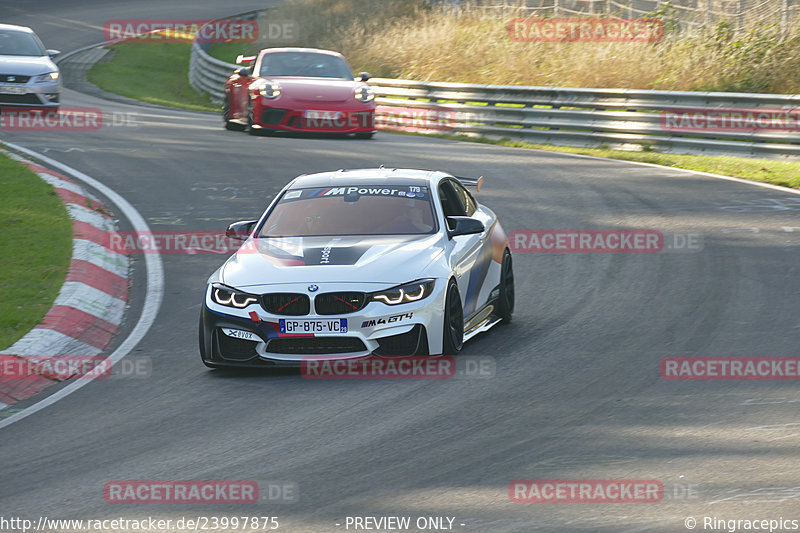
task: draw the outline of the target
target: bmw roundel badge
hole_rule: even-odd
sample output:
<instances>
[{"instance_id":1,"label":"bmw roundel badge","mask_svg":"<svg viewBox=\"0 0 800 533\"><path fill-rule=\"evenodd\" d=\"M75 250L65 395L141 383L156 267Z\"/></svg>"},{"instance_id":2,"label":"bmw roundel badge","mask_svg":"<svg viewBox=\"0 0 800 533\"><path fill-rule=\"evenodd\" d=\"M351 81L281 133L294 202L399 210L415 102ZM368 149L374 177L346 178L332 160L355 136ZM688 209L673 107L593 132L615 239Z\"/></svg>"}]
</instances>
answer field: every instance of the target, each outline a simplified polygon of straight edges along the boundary
<instances>
[{"instance_id":1,"label":"bmw roundel badge","mask_svg":"<svg viewBox=\"0 0 800 533\"><path fill-rule=\"evenodd\" d=\"M316 292L319 288L316 284L312 284L307 288L309 292Z\"/></svg>"}]
</instances>

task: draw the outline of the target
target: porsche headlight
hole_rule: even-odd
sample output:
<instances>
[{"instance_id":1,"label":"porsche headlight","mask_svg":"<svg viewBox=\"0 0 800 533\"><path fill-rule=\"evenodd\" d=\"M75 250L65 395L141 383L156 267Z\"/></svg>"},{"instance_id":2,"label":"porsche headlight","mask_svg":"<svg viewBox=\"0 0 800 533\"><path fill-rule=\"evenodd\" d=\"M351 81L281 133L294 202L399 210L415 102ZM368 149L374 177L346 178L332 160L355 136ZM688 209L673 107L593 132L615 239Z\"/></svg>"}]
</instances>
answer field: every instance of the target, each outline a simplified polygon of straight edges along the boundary
<instances>
[{"instance_id":1,"label":"porsche headlight","mask_svg":"<svg viewBox=\"0 0 800 533\"><path fill-rule=\"evenodd\" d=\"M242 292L218 283L213 283L211 291L211 296L213 301L221 305L241 309L258 302L258 296L251 294Z\"/></svg>"},{"instance_id":2,"label":"porsche headlight","mask_svg":"<svg viewBox=\"0 0 800 533\"><path fill-rule=\"evenodd\" d=\"M274 82L262 82L259 87L259 94L264 97L271 99L277 98L281 93L280 88L278 84Z\"/></svg>"},{"instance_id":3,"label":"porsche headlight","mask_svg":"<svg viewBox=\"0 0 800 533\"><path fill-rule=\"evenodd\" d=\"M373 100L375 96L374 90L370 86L366 85L362 85L355 88L354 95L356 99L360 101L365 103L369 102Z\"/></svg>"},{"instance_id":4,"label":"porsche headlight","mask_svg":"<svg viewBox=\"0 0 800 533\"><path fill-rule=\"evenodd\" d=\"M57 80L60 75L58 71L53 71L55 72L46 73L35 77L34 80L35 83L51 82Z\"/></svg>"},{"instance_id":5,"label":"porsche headlight","mask_svg":"<svg viewBox=\"0 0 800 533\"><path fill-rule=\"evenodd\" d=\"M371 300L380 302L389 305L396 305L418 301L428 297L433 291L435 280L431 279L423 279L391 288L386 290L375 292L370 294Z\"/></svg>"}]
</instances>

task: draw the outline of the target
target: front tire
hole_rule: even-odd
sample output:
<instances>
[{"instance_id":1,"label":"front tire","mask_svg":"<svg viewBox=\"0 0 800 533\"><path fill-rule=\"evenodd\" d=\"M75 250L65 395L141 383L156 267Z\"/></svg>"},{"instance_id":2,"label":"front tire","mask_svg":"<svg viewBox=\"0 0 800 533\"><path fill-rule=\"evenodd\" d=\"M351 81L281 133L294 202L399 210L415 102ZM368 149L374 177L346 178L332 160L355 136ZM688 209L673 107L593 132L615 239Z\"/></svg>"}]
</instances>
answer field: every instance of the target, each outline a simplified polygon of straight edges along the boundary
<instances>
[{"instance_id":1,"label":"front tire","mask_svg":"<svg viewBox=\"0 0 800 533\"><path fill-rule=\"evenodd\" d=\"M204 365L209 368L216 368L216 366L206 361L206 348L204 328L203 318L203 314L201 310L198 331L199 329L199 348L201 359Z\"/></svg>"},{"instance_id":2,"label":"front tire","mask_svg":"<svg viewBox=\"0 0 800 533\"><path fill-rule=\"evenodd\" d=\"M442 355L457 355L461 350L463 346L464 328L463 311L460 296L456 282L451 279L446 292L443 331Z\"/></svg>"},{"instance_id":3,"label":"front tire","mask_svg":"<svg viewBox=\"0 0 800 533\"><path fill-rule=\"evenodd\" d=\"M238 123L230 121L230 102L229 95L226 95L223 101L223 111L222 109L223 124L226 130L235 131L242 131L244 128L244 126Z\"/></svg>"},{"instance_id":4,"label":"front tire","mask_svg":"<svg viewBox=\"0 0 800 533\"><path fill-rule=\"evenodd\" d=\"M354 135L356 139L363 139L367 140L372 138L374 136L374 132L369 132L367 133L355 133Z\"/></svg>"},{"instance_id":5,"label":"front tire","mask_svg":"<svg viewBox=\"0 0 800 533\"><path fill-rule=\"evenodd\" d=\"M501 269L500 292L498 299L497 314L501 319L502 323L506 324L511 322L515 303L514 284L514 280L511 254L507 248L504 253Z\"/></svg>"},{"instance_id":6,"label":"front tire","mask_svg":"<svg viewBox=\"0 0 800 533\"><path fill-rule=\"evenodd\" d=\"M255 123L253 105L250 101L248 105L247 121L247 125L248 133L255 136L262 134L260 128L254 128Z\"/></svg>"}]
</instances>

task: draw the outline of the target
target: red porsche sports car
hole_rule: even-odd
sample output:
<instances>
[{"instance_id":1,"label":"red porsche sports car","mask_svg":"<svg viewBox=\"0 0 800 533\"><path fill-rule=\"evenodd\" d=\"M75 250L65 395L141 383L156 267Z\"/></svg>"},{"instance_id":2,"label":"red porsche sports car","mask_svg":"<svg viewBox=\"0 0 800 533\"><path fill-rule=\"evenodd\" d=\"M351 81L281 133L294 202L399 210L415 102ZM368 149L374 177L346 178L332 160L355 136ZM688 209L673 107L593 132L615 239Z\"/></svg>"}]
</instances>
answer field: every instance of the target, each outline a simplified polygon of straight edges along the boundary
<instances>
[{"instance_id":1,"label":"red porsche sports car","mask_svg":"<svg viewBox=\"0 0 800 533\"><path fill-rule=\"evenodd\" d=\"M223 116L224 126L230 130L248 130L254 134L263 131L321 132L354 134L358 137L369 138L375 133L375 110L374 91L365 83L371 76L363 71L356 80L343 56L337 52L307 48L270 48L261 50L257 56L247 57L239 56L236 63L247 63L251 65L238 68L226 82L224 89Z\"/></svg>"}]
</instances>

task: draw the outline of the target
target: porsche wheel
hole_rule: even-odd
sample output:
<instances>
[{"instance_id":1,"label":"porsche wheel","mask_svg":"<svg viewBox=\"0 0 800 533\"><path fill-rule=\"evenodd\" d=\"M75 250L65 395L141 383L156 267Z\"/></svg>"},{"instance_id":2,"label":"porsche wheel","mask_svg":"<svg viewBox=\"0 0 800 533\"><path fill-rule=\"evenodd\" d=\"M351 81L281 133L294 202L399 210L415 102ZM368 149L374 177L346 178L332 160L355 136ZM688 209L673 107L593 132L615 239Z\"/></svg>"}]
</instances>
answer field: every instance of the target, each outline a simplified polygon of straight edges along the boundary
<instances>
[{"instance_id":1,"label":"porsche wheel","mask_svg":"<svg viewBox=\"0 0 800 533\"><path fill-rule=\"evenodd\" d=\"M222 109L223 123L225 129L233 131L241 131L245 128L241 124L234 122L230 121L230 102L229 97L230 96L226 95L223 101L223 111Z\"/></svg>"},{"instance_id":2,"label":"porsche wheel","mask_svg":"<svg viewBox=\"0 0 800 533\"><path fill-rule=\"evenodd\" d=\"M261 135L261 130L255 126L254 113L252 102L248 103L247 122L247 128L250 135Z\"/></svg>"},{"instance_id":3,"label":"porsche wheel","mask_svg":"<svg viewBox=\"0 0 800 533\"><path fill-rule=\"evenodd\" d=\"M452 279L449 283L445 300L445 308L443 330L443 344L442 355L457 355L461 350L463 346L464 327L463 312L460 296L456 282Z\"/></svg>"}]
</instances>

